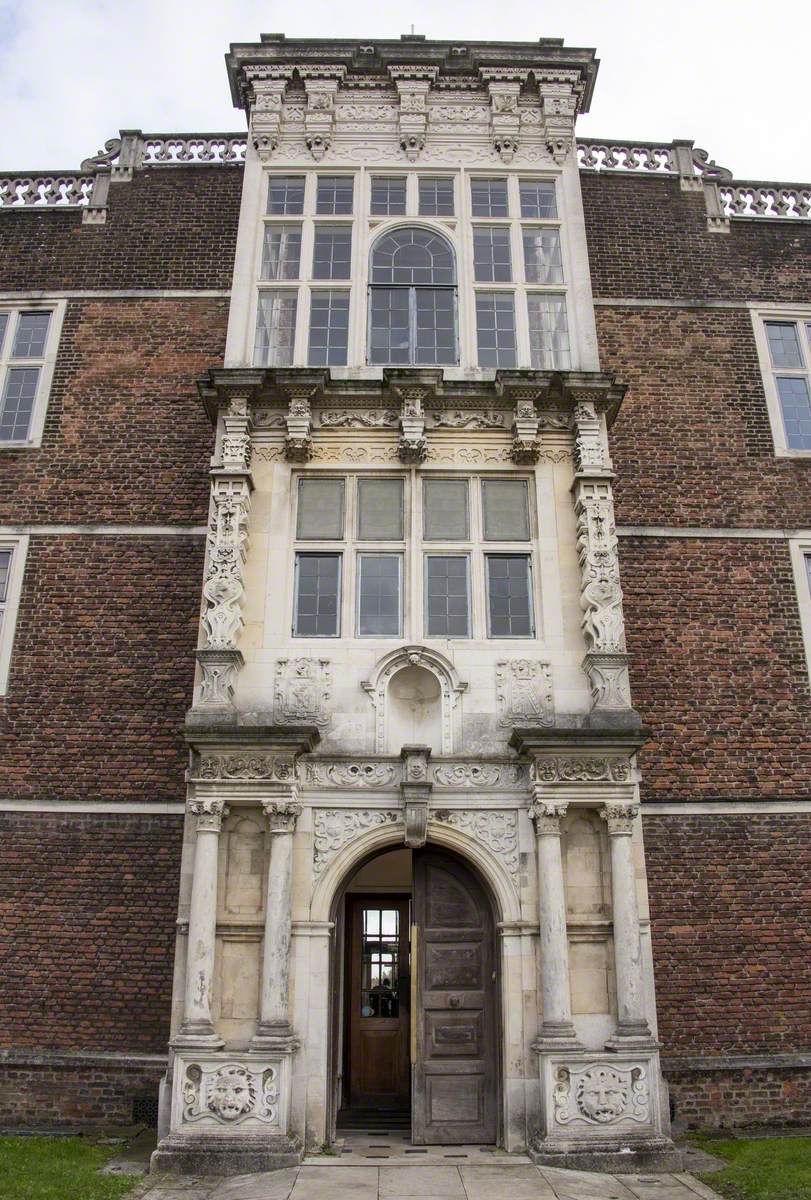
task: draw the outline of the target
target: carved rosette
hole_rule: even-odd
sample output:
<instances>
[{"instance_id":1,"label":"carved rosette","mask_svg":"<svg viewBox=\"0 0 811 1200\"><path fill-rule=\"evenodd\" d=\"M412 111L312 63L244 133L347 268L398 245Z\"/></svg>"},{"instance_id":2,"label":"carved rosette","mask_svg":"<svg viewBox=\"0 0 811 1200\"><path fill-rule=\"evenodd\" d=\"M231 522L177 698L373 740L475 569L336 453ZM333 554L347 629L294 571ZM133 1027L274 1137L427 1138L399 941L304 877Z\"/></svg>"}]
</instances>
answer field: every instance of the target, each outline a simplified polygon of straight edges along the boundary
<instances>
[{"instance_id":1,"label":"carved rosette","mask_svg":"<svg viewBox=\"0 0 811 1200\"><path fill-rule=\"evenodd\" d=\"M651 1124L651 1100L646 1065L633 1063L627 1067L612 1063L599 1062L580 1065L560 1066L555 1071L553 1093L554 1117L556 1124L565 1126L577 1121L595 1127L603 1127L620 1123Z\"/></svg>"},{"instance_id":2,"label":"carved rosette","mask_svg":"<svg viewBox=\"0 0 811 1200\"><path fill-rule=\"evenodd\" d=\"M188 812L196 818L196 832L207 832L220 833L223 818L229 813L223 800L210 797L196 797L188 801L187 806Z\"/></svg>"},{"instance_id":3,"label":"carved rosette","mask_svg":"<svg viewBox=\"0 0 811 1200\"><path fill-rule=\"evenodd\" d=\"M264 800L261 805L267 820L268 830L271 835L286 834L292 834L295 829L296 822L302 811L302 806L293 799L283 801L273 800ZM292 792L295 794L295 787Z\"/></svg>"},{"instance_id":4,"label":"carved rosette","mask_svg":"<svg viewBox=\"0 0 811 1200\"><path fill-rule=\"evenodd\" d=\"M634 824L639 812L639 804L606 804L600 811L601 818L606 821L607 830L609 837L625 836L632 837Z\"/></svg>"},{"instance_id":5,"label":"carved rosette","mask_svg":"<svg viewBox=\"0 0 811 1200\"><path fill-rule=\"evenodd\" d=\"M413 65L405 66L392 65L387 69L397 88L399 101L398 132L401 149L409 162L416 162L425 146L428 117L427 100L430 89L438 74L438 67Z\"/></svg>"},{"instance_id":6,"label":"carved rosette","mask_svg":"<svg viewBox=\"0 0 811 1200\"><path fill-rule=\"evenodd\" d=\"M536 785L533 789L534 799L528 810L528 814L535 827L536 837L559 837L561 833L561 819L566 814L567 803L559 800L551 800L543 795L540 789Z\"/></svg>"}]
</instances>

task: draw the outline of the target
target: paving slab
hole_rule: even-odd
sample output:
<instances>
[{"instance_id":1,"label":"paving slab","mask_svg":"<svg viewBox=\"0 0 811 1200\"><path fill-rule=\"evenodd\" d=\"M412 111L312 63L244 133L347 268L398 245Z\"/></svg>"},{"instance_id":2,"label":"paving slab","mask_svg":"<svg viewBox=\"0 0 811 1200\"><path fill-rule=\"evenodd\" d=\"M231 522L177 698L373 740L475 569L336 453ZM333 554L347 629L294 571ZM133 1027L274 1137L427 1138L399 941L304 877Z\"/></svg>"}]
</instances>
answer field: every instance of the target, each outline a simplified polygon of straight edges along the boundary
<instances>
[{"instance_id":1,"label":"paving slab","mask_svg":"<svg viewBox=\"0 0 811 1200\"><path fill-rule=\"evenodd\" d=\"M673 1176L682 1183L701 1200L720 1200L718 1194L710 1187L702 1181L696 1179L693 1175L686 1173L677 1173Z\"/></svg>"},{"instance_id":2,"label":"paving slab","mask_svg":"<svg viewBox=\"0 0 811 1200\"><path fill-rule=\"evenodd\" d=\"M612 1175L541 1166L539 1170L542 1176L551 1187L557 1200L637 1200L633 1193L617 1177Z\"/></svg>"},{"instance_id":3,"label":"paving slab","mask_svg":"<svg viewBox=\"0 0 811 1200\"><path fill-rule=\"evenodd\" d=\"M673 1175L664 1174L660 1175L640 1174L623 1176L623 1181L637 1200L685 1200L686 1196L690 1200L695 1200L695 1195L680 1181Z\"/></svg>"},{"instance_id":4,"label":"paving slab","mask_svg":"<svg viewBox=\"0 0 811 1200\"><path fill-rule=\"evenodd\" d=\"M296 1167L275 1171L249 1174L233 1177L219 1184L211 1194L209 1200L287 1200L297 1180L300 1168Z\"/></svg>"},{"instance_id":5,"label":"paving slab","mask_svg":"<svg viewBox=\"0 0 811 1200\"><path fill-rule=\"evenodd\" d=\"M305 1165L298 1169L298 1177L290 1195L290 1200L377 1200L378 1192L378 1170L375 1166L357 1167L343 1167L339 1170L332 1166L315 1166Z\"/></svg>"},{"instance_id":6,"label":"paving slab","mask_svg":"<svg viewBox=\"0 0 811 1200\"><path fill-rule=\"evenodd\" d=\"M459 1170L468 1200L556 1200L554 1191L535 1166L521 1166L487 1164L479 1166L460 1166Z\"/></svg>"},{"instance_id":7,"label":"paving slab","mask_svg":"<svg viewBox=\"0 0 811 1200\"><path fill-rule=\"evenodd\" d=\"M387 1200L391 1197L438 1196L443 1198L456 1197L465 1200L465 1191L457 1167L449 1166L381 1166L379 1192L380 1200Z\"/></svg>"}]
</instances>

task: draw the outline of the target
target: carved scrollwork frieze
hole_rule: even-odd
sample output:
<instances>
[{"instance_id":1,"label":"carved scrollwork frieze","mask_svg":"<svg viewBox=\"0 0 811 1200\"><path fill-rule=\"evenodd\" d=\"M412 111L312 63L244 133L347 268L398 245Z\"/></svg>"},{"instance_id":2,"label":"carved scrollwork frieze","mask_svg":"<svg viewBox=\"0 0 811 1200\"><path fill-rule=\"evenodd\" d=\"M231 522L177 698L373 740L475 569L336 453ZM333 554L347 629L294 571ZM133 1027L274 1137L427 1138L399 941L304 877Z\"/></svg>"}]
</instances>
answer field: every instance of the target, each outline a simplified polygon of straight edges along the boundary
<instances>
[{"instance_id":1,"label":"carved scrollwork frieze","mask_svg":"<svg viewBox=\"0 0 811 1200\"><path fill-rule=\"evenodd\" d=\"M499 860L517 889L519 882L519 871L518 816L515 810L460 810L438 809L430 812L430 818L458 830L485 847Z\"/></svg>"},{"instance_id":2,"label":"carved scrollwork frieze","mask_svg":"<svg viewBox=\"0 0 811 1200\"><path fill-rule=\"evenodd\" d=\"M402 810L384 809L361 810L347 809L315 809L313 817L314 836L313 851L313 872L316 877L324 871L335 856L351 841L372 830L396 824L402 819Z\"/></svg>"}]
</instances>

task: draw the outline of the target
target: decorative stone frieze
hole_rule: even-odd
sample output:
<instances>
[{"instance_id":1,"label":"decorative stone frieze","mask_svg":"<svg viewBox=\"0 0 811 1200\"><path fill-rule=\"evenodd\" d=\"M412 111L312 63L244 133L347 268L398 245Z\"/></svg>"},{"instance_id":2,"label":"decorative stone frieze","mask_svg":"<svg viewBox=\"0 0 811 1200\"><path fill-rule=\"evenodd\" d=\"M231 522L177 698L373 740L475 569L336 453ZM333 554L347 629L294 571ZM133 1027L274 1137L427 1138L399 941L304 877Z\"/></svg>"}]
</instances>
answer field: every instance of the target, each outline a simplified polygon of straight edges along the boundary
<instances>
[{"instance_id":1,"label":"decorative stone frieze","mask_svg":"<svg viewBox=\"0 0 811 1200\"><path fill-rule=\"evenodd\" d=\"M326 728L330 722L329 702L331 698L331 673L329 659L296 658L279 660L276 665L274 688L274 720L280 725L314 725L321 729Z\"/></svg>"},{"instance_id":2,"label":"decorative stone frieze","mask_svg":"<svg viewBox=\"0 0 811 1200\"><path fill-rule=\"evenodd\" d=\"M340 787L352 789L363 788L384 788L393 786L400 781L400 764L380 762L325 762L314 760L303 763L304 780L308 784L317 786Z\"/></svg>"},{"instance_id":3,"label":"decorative stone frieze","mask_svg":"<svg viewBox=\"0 0 811 1200\"><path fill-rule=\"evenodd\" d=\"M216 754L202 757L194 777L201 780L221 780L290 782L296 779L295 754L286 752L267 754Z\"/></svg>"},{"instance_id":4,"label":"decorative stone frieze","mask_svg":"<svg viewBox=\"0 0 811 1200\"><path fill-rule=\"evenodd\" d=\"M529 659L501 660L496 665L496 687L499 726L510 727L522 724L548 725L554 721L554 703L551 667L549 663Z\"/></svg>"},{"instance_id":5,"label":"decorative stone frieze","mask_svg":"<svg viewBox=\"0 0 811 1200\"><path fill-rule=\"evenodd\" d=\"M517 890L519 879L518 815L515 810L459 810L439 809L431 812L430 819L447 825L460 831L486 847L501 863Z\"/></svg>"},{"instance_id":6,"label":"decorative stone frieze","mask_svg":"<svg viewBox=\"0 0 811 1200\"><path fill-rule=\"evenodd\" d=\"M400 787L404 814L405 844L411 848L419 848L425 845L427 838L428 810L432 788L429 773L428 761L431 755L431 747L420 745L402 746L403 777Z\"/></svg>"},{"instance_id":7,"label":"decorative stone frieze","mask_svg":"<svg viewBox=\"0 0 811 1200\"><path fill-rule=\"evenodd\" d=\"M299 66L299 75L303 80L307 98L307 104L304 117L305 125L305 143L313 158L318 162L329 149L332 143L335 118L335 99L341 80L345 77L346 67L329 64Z\"/></svg>"},{"instance_id":8,"label":"decorative stone frieze","mask_svg":"<svg viewBox=\"0 0 811 1200\"><path fill-rule=\"evenodd\" d=\"M402 816L401 810L385 809L359 810L355 809L315 809L313 814L314 844L313 872L316 877L322 873L336 855L352 840L373 829L398 823Z\"/></svg>"},{"instance_id":9,"label":"decorative stone frieze","mask_svg":"<svg viewBox=\"0 0 811 1200\"><path fill-rule=\"evenodd\" d=\"M641 1063L624 1066L602 1062L595 1062L579 1065L559 1066L556 1071L553 1095L554 1119L558 1125L567 1126L574 1122L603 1126L624 1122L651 1123L650 1094L646 1064Z\"/></svg>"},{"instance_id":10,"label":"decorative stone frieze","mask_svg":"<svg viewBox=\"0 0 811 1200\"><path fill-rule=\"evenodd\" d=\"M534 762L534 779L541 783L574 782L627 782L631 777L630 762L624 758L578 757L539 757Z\"/></svg>"},{"instance_id":11,"label":"decorative stone frieze","mask_svg":"<svg viewBox=\"0 0 811 1200\"><path fill-rule=\"evenodd\" d=\"M398 427L400 419L400 413L394 409L360 411L330 410L321 409L314 418L314 426L319 429L394 429Z\"/></svg>"},{"instance_id":12,"label":"decorative stone frieze","mask_svg":"<svg viewBox=\"0 0 811 1200\"><path fill-rule=\"evenodd\" d=\"M416 162L425 147L428 116L427 101L429 91L438 74L438 68L434 66L412 65L403 66L390 65L387 70L397 89L399 102L398 132L401 149L409 162Z\"/></svg>"},{"instance_id":13,"label":"decorative stone frieze","mask_svg":"<svg viewBox=\"0 0 811 1200\"><path fill-rule=\"evenodd\" d=\"M472 761L436 764L433 770L434 782L437 786L462 789L477 789L481 787L515 788L522 789L528 785L528 767L524 764L497 764Z\"/></svg>"}]
</instances>

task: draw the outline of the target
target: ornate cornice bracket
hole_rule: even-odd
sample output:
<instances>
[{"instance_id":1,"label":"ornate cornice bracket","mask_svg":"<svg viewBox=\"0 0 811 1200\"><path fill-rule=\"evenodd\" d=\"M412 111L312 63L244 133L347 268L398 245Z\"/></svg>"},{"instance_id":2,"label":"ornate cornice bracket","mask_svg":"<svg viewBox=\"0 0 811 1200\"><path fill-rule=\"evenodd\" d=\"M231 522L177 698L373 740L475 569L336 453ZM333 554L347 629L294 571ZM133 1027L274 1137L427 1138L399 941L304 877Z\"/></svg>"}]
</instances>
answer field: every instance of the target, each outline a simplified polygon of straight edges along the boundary
<instances>
[{"instance_id":1,"label":"ornate cornice bracket","mask_svg":"<svg viewBox=\"0 0 811 1200\"><path fill-rule=\"evenodd\" d=\"M288 461L304 463L308 462L312 455L312 443L311 432L312 418L311 403L314 397L324 388L324 374L305 374L292 377L277 376L277 386L287 400L288 404L285 420L287 435L285 441L285 457Z\"/></svg>"},{"instance_id":2,"label":"ornate cornice bracket","mask_svg":"<svg viewBox=\"0 0 811 1200\"><path fill-rule=\"evenodd\" d=\"M490 115L491 133L494 147L504 163L510 163L518 148L520 125L520 117L518 103L522 85L527 79L529 71L515 68L480 68L480 75L487 85L490 99Z\"/></svg>"},{"instance_id":3,"label":"ornate cornice bracket","mask_svg":"<svg viewBox=\"0 0 811 1200\"><path fill-rule=\"evenodd\" d=\"M438 75L438 67L425 65L389 65L388 73L397 88L399 103L398 130L401 148L409 162L416 162L425 146L428 116L427 105L428 94Z\"/></svg>"},{"instance_id":4,"label":"ornate cornice bracket","mask_svg":"<svg viewBox=\"0 0 811 1200\"><path fill-rule=\"evenodd\" d=\"M400 788L403 806L405 831L404 836L405 845L413 849L424 846L427 839L427 827L432 786L429 775L428 763L431 753L430 747L422 745L408 745L401 748L401 756L403 763L403 779Z\"/></svg>"},{"instance_id":5,"label":"ornate cornice bracket","mask_svg":"<svg viewBox=\"0 0 811 1200\"><path fill-rule=\"evenodd\" d=\"M252 80L249 124L251 140L261 160L266 161L278 147L281 136L283 106L285 91L293 75L294 67L289 65L263 71Z\"/></svg>"},{"instance_id":6,"label":"ornate cornice bracket","mask_svg":"<svg viewBox=\"0 0 811 1200\"><path fill-rule=\"evenodd\" d=\"M564 71L549 72L541 70L535 73L540 95L544 138L548 152L557 164L563 165L574 151L575 143L575 121L582 99L583 89L578 72Z\"/></svg>"},{"instance_id":7,"label":"ornate cornice bracket","mask_svg":"<svg viewBox=\"0 0 811 1200\"><path fill-rule=\"evenodd\" d=\"M335 124L335 99L340 85L346 74L346 66L325 64L321 65L299 66L298 71L303 81L307 97L307 104L305 112L305 143L313 158L318 162L330 148Z\"/></svg>"}]
</instances>

